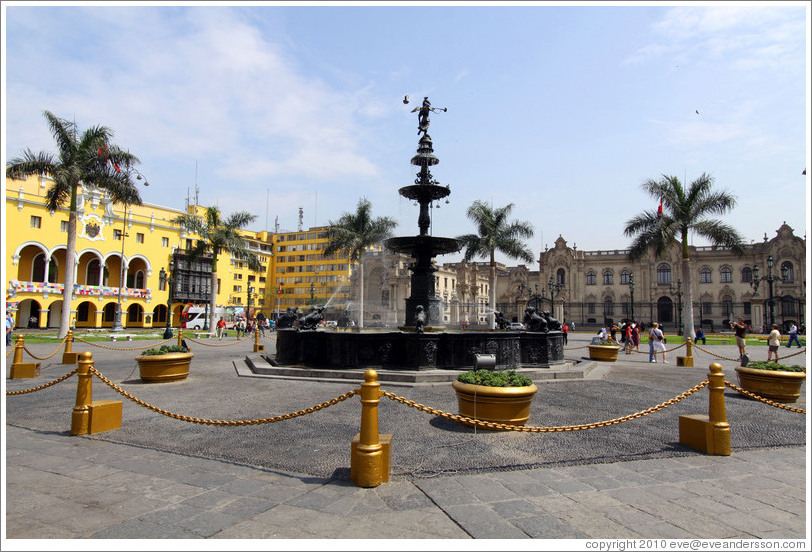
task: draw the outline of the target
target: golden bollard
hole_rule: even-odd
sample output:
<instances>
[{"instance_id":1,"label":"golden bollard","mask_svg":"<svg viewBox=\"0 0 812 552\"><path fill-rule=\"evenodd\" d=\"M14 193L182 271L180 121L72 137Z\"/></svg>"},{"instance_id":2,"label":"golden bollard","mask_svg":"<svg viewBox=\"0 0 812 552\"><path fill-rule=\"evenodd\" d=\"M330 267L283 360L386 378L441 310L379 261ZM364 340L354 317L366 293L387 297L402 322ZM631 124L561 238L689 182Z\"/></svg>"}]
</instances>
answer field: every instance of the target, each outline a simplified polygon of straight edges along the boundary
<instances>
[{"instance_id":1,"label":"golden bollard","mask_svg":"<svg viewBox=\"0 0 812 552\"><path fill-rule=\"evenodd\" d=\"M92 400L92 376L90 369L94 363L91 352L87 351L78 354L78 379L75 405L72 412L71 429L71 435L80 435L97 433L120 428L122 419L122 402L109 400L97 401Z\"/></svg>"},{"instance_id":2,"label":"golden bollard","mask_svg":"<svg viewBox=\"0 0 812 552\"><path fill-rule=\"evenodd\" d=\"M260 344L259 337L259 331L257 328L255 331L254 329L255 340L254 338L253 352L261 352L265 350L264 344Z\"/></svg>"},{"instance_id":3,"label":"golden bollard","mask_svg":"<svg viewBox=\"0 0 812 552\"><path fill-rule=\"evenodd\" d=\"M18 334L15 344L14 355L12 364L10 368L10 379L20 379L37 377L40 373L40 363L36 362L28 363L23 362L24 339L22 335Z\"/></svg>"},{"instance_id":4,"label":"golden bollard","mask_svg":"<svg viewBox=\"0 0 812 552\"><path fill-rule=\"evenodd\" d=\"M680 444L714 455L731 455L731 437L730 426L726 418L726 412L724 396L725 386L722 366L718 363L712 363L709 368L709 406L708 415L688 415L679 417L679 440Z\"/></svg>"},{"instance_id":5,"label":"golden bollard","mask_svg":"<svg viewBox=\"0 0 812 552\"><path fill-rule=\"evenodd\" d=\"M392 434L378 434L378 408L381 394L376 371L369 369L364 374L365 381L360 388L362 411L360 433L356 435L351 444L351 465L350 478L357 485L361 487L375 487L389 480L391 446Z\"/></svg>"},{"instance_id":6,"label":"golden bollard","mask_svg":"<svg viewBox=\"0 0 812 552\"><path fill-rule=\"evenodd\" d=\"M77 364L78 358L78 353L72 353L72 343L74 339L73 330L68 330L68 331L65 343L65 349L63 352L62 360L62 364Z\"/></svg>"},{"instance_id":7,"label":"golden bollard","mask_svg":"<svg viewBox=\"0 0 812 552\"><path fill-rule=\"evenodd\" d=\"M177 340L177 344L178 346L182 346L183 336L183 328L179 328L178 331Z\"/></svg>"},{"instance_id":8,"label":"golden bollard","mask_svg":"<svg viewBox=\"0 0 812 552\"><path fill-rule=\"evenodd\" d=\"M686 356L684 357L677 356L677 366L692 367L694 366L693 360L692 347L692 342L690 336L686 341Z\"/></svg>"}]
</instances>

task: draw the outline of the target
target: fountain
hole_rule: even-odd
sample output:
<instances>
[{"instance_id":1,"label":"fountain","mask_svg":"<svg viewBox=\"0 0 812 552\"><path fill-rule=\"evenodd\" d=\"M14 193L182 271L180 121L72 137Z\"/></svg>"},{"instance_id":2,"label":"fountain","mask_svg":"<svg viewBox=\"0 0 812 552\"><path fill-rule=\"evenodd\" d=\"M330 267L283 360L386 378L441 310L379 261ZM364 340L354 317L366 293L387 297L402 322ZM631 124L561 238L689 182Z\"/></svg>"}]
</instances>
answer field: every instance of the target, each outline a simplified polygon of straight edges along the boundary
<instances>
[{"instance_id":1,"label":"fountain","mask_svg":"<svg viewBox=\"0 0 812 552\"><path fill-rule=\"evenodd\" d=\"M389 250L410 255L415 260L411 267L411 295L406 300L406 325L398 331L350 331L281 329L277 334L277 364L339 369L380 368L398 370L469 369L479 354L493 355L498 369L544 368L563 363L563 337L560 326L543 319L544 324L536 323L531 331L449 331L442 326L441 298L436 296L433 257L460 251L461 245L457 239L430 236L430 205L450 195L450 187L439 185L428 168L440 162L434 154L432 141L428 133L430 113L440 111L447 112L447 108L433 108L426 96L421 107L417 108L419 141L416 155L412 157L411 164L420 168L414 184L399 189L400 195L419 203L418 236L391 237L384 244Z\"/></svg>"}]
</instances>

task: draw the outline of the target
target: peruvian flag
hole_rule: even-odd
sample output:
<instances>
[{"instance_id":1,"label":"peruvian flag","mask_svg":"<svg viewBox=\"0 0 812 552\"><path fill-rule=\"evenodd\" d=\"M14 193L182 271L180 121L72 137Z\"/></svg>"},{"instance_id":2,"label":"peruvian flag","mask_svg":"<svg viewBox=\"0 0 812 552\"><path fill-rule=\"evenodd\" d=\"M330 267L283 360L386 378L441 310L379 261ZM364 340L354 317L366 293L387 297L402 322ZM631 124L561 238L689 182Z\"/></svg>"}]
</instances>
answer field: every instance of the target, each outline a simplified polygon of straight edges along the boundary
<instances>
[{"instance_id":1,"label":"peruvian flag","mask_svg":"<svg viewBox=\"0 0 812 552\"><path fill-rule=\"evenodd\" d=\"M658 209L657 214L657 216L661 218L662 217L663 209L663 199L661 198Z\"/></svg>"}]
</instances>

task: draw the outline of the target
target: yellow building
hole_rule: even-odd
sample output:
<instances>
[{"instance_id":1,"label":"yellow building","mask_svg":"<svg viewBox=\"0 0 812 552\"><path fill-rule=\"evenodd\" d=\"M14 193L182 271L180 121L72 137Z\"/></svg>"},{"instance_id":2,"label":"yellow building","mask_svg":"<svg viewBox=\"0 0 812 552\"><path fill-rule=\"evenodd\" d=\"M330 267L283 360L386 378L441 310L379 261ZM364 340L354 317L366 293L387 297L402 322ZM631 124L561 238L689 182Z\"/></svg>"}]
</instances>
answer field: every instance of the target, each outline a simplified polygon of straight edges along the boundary
<instances>
[{"instance_id":1,"label":"yellow building","mask_svg":"<svg viewBox=\"0 0 812 552\"><path fill-rule=\"evenodd\" d=\"M182 214L182 210L150 204L128 207L112 202L103 190L86 187L79 190L74 294L70 306L72 323L78 328L109 328L113 326L120 295L123 327L128 328L166 327L170 284L172 288L172 327L179 326L184 307L190 304L203 306L209 302L211 259L190 260L189 253L199 236L189 234L171 221ZM295 232L241 232L263 267L259 272L250 271L246 262L225 252L219 256L217 306L226 308L227 315L236 316L248 306L252 317L260 311L269 316L288 307L308 308L312 304L343 306L350 295L348 260L323 257L326 227L319 227ZM6 249L5 268L8 310L14 315L17 327L58 328L62 309L68 218L68 205L51 212L45 207L45 195L52 182L46 177L32 176L25 180L6 179ZM203 213L203 208L193 205L186 207L190 213ZM162 270L168 277L161 280Z\"/></svg>"}]
</instances>

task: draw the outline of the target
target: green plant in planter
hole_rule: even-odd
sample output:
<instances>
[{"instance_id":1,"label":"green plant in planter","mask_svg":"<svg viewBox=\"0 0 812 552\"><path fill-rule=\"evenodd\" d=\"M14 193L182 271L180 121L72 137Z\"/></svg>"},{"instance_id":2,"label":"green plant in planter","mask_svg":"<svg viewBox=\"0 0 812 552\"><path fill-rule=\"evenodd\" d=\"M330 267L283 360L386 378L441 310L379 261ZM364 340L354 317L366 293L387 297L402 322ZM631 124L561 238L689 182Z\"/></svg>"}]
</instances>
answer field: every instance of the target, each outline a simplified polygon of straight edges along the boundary
<instances>
[{"instance_id":1,"label":"green plant in planter","mask_svg":"<svg viewBox=\"0 0 812 552\"><path fill-rule=\"evenodd\" d=\"M172 353L185 353L189 352L189 349L185 347L177 345L164 345L159 348L154 348L143 351L142 355L146 356L150 356L161 355Z\"/></svg>"},{"instance_id":2,"label":"green plant in planter","mask_svg":"<svg viewBox=\"0 0 812 552\"><path fill-rule=\"evenodd\" d=\"M754 361L748 363L747 366L749 368L761 370L795 372L806 372L805 367L797 365L783 365L776 362L768 361Z\"/></svg>"},{"instance_id":3,"label":"green plant in planter","mask_svg":"<svg viewBox=\"0 0 812 552\"><path fill-rule=\"evenodd\" d=\"M478 369L480 370L470 370L459 375L457 379L462 383L494 387L526 387L532 385L532 380L526 376L519 374L513 370L503 371L499 370Z\"/></svg>"}]
</instances>

